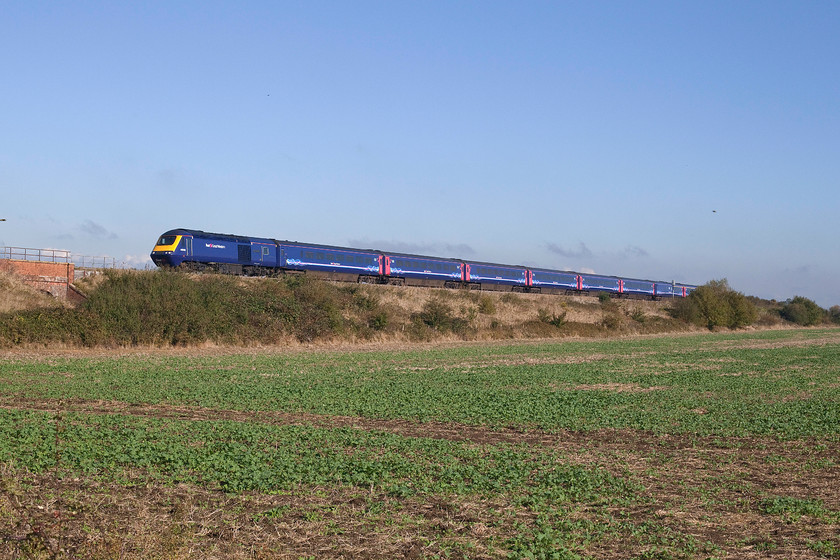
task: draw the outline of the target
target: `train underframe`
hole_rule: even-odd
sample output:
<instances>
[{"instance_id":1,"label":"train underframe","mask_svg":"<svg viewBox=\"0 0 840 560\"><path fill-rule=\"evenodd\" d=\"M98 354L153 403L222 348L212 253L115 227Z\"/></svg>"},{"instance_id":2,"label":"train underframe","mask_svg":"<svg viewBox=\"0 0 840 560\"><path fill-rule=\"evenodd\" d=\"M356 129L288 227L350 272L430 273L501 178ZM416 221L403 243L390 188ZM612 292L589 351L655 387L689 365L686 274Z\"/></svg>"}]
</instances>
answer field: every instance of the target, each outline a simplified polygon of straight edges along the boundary
<instances>
[{"instance_id":1,"label":"train underframe","mask_svg":"<svg viewBox=\"0 0 840 560\"><path fill-rule=\"evenodd\" d=\"M324 280L366 284L424 287L469 290L560 295L595 295L603 293L608 294L610 298L661 300L661 296L642 294L620 293L598 290L580 290L562 287L529 286L448 280L429 279L379 275L372 275L326 271L301 270L288 268L267 267L229 263L205 263L184 261L178 268L191 272L206 272L256 277L275 277L289 275L305 275Z\"/></svg>"}]
</instances>

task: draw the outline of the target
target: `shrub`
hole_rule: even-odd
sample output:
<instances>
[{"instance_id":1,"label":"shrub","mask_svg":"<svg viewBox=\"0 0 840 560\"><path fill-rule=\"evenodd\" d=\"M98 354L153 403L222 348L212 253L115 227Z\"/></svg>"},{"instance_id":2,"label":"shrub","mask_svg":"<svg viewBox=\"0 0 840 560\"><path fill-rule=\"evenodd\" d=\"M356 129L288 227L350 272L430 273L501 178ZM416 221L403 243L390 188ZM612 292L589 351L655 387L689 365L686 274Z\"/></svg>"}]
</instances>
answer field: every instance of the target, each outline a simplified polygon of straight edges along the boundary
<instances>
[{"instance_id":1,"label":"shrub","mask_svg":"<svg viewBox=\"0 0 840 560\"><path fill-rule=\"evenodd\" d=\"M384 330L387 326L389 321L388 314L386 311L382 310L372 315L368 318L368 326L375 331L380 331Z\"/></svg>"},{"instance_id":2,"label":"shrub","mask_svg":"<svg viewBox=\"0 0 840 560\"><path fill-rule=\"evenodd\" d=\"M564 326L566 323L566 311L564 311L559 314L551 313L545 308L538 308L538 318L540 322L552 325L559 328Z\"/></svg>"},{"instance_id":3,"label":"shrub","mask_svg":"<svg viewBox=\"0 0 840 560\"><path fill-rule=\"evenodd\" d=\"M440 332L462 332L468 324L466 320L456 317L448 304L439 297L434 297L425 303L421 312L416 315L417 319L428 327Z\"/></svg>"},{"instance_id":4,"label":"shrub","mask_svg":"<svg viewBox=\"0 0 840 560\"><path fill-rule=\"evenodd\" d=\"M743 294L735 291L731 291L726 294L726 298L730 311L728 328L738 328L750 325L754 323L759 315L756 306Z\"/></svg>"},{"instance_id":5,"label":"shrub","mask_svg":"<svg viewBox=\"0 0 840 560\"><path fill-rule=\"evenodd\" d=\"M826 311L809 299L801 296L797 296L785 302L780 312L782 318L802 326L809 326L821 323L826 318Z\"/></svg>"},{"instance_id":6,"label":"shrub","mask_svg":"<svg viewBox=\"0 0 840 560\"><path fill-rule=\"evenodd\" d=\"M622 318L620 314L614 311L611 311L604 314L601 323L604 327L610 330L615 330L621 327L622 322Z\"/></svg>"},{"instance_id":7,"label":"shrub","mask_svg":"<svg viewBox=\"0 0 840 560\"><path fill-rule=\"evenodd\" d=\"M479 300L478 305L478 312L487 315L491 315L495 313L496 309L494 301L490 296L486 295L482 295Z\"/></svg>"},{"instance_id":8,"label":"shrub","mask_svg":"<svg viewBox=\"0 0 840 560\"><path fill-rule=\"evenodd\" d=\"M752 324L758 318L758 313L754 303L741 293L735 291L730 288L726 279L711 281L693 291L688 298L677 300L672 308L671 312L674 317L685 321L712 329L716 327L741 328Z\"/></svg>"},{"instance_id":9,"label":"shrub","mask_svg":"<svg viewBox=\"0 0 840 560\"><path fill-rule=\"evenodd\" d=\"M829 320L834 323L840 324L840 305L835 305L830 308L828 314Z\"/></svg>"},{"instance_id":10,"label":"shrub","mask_svg":"<svg viewBox=\"0 0 840 560\"><path fill-rule=\"evenodd\" d=\"M88 345L183 345L213 341L227 343L275 343L287 334L304 341L331 337L357 321L362 327L377 330L385 328L389 318L378 309L378 300L362 293L340 289L334 285L303 276L291 276L279 279L254 282L235 277L213 274L199 276L164 270L154 271L107 271L83 304L76 309L38 310L0 317L0 344L65 342Z\"/></svg>"},{"instance_id":11,"label":"shrub","mask_svg":"<svg viewBox=\"0 0 840 560\"><path fill-rule=\"evenodd\" d=\"M342 303L338 289L333 285L314 279L305 275L288 277L287 283L292 290L293 296L292 301L296 304L297 311L294 322L290 325L297 338L302 341L311 341L317 338L324 338L339 330L343 322L341 314Z\"/></svg>"}]
</instances>

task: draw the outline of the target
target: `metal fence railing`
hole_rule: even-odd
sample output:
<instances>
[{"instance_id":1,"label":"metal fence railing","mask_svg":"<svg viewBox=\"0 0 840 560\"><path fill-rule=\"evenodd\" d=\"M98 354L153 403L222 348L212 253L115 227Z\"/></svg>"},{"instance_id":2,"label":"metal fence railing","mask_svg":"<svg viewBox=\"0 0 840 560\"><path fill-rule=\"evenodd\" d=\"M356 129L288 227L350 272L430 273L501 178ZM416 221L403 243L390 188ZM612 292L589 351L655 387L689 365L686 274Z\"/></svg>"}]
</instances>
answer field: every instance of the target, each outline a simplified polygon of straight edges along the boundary
<instances>
[{"instance_id":1,"label":"metal fence railing","mask_svg":"<svg viewBox=\"0 0 840 560\"><path fill-rule=\"evenodd\" d=\"M72 255L72 261L77 268L117 268L118 264L115 258L104 256L82 256Z\"/></svg>"},{"instance_id":2,"label":"metal fence railing","mask_svg":"<svg viewBox=\"0 0 840 560\"><path fill-rule=\"evenodd\" d=\"M95 256L75 255L66 250L25 248L19 247L0 247L0 259L46 262L59 263L72 263L78 268L89 268L93 269L110 268L117 268L121 265L113 257L101 256Z\"/></svg>"},{"instance_id":3,"label":"metal fence railing","mask_svg":"<svg viewBox=\"0 0 840 560\"><path fill-rule=\"evenodd\" d=\"M31 261L62 263L71 263L71 252L66 250L46 249L25 248L17 247L0 247L0 258L5 259Z\"/></svg>"}]
</instances>

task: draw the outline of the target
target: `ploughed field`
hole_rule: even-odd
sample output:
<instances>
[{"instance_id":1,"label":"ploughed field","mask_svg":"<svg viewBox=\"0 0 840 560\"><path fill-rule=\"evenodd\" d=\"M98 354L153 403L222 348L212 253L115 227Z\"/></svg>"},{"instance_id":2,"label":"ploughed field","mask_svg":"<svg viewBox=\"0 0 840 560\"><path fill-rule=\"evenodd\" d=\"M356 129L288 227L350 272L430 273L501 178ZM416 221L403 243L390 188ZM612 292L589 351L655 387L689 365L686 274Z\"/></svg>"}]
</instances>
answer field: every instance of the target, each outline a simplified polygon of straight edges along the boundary
<instances>
[{"instance_id":1,"label":"ploughed field","mask_svg":"<svg viewBox=\"0 0 840 560\"><path fill-rule=\"evenodd\" d=\"M0 364L0 557L7 558L767 558L840 558L840 329L825 329L546 343L482 343L395 350L223 350L98 353L5 354Z\"/></svg>"}]
</instances>

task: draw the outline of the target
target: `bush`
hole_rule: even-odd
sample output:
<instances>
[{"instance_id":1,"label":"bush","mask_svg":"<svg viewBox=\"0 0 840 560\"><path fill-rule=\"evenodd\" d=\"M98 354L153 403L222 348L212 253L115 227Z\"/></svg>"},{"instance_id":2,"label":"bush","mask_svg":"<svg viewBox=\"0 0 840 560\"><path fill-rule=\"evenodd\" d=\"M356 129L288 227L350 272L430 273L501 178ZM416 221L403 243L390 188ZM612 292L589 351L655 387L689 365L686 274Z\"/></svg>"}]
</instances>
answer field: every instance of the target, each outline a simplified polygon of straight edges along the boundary
<instances>
[{"instance_id":1,"label":"bush","mask_svg":"<svg viewBox=\"0 0 840 560\"><path fill-rule=\"evenodd\" d=\"M830 321L836 324L840 324L840 305L835 305L830 308L828 315Z\"/></svg>"},{"instance_id":2,"label":"bush","mask_svg":"<svg viewBox=\"0 0 840 560\"><path fill-rule=\"evenodd\" d=\"M551 313L545 308L538 308L538 318L540 322L552 325L559 328L564 326L566 323L566 311L564 311L559 314Z\"/></svg>"},{"instance_id":3,"label":"bush","mask_svg":"<svg viewBox=\"0 0 840 560\"><path fill-rule=\"evenodd\" d=\"M811 326L823 322L826 317L827 312L810 299L801 296L797 296L789 300L787 300L780 311L780 315L784 319L802 326Z\"/></svg>"},{"instance_id":4,"label":"bush","mask_svg":"<svg viewBox=\"0 0 840 560\"><path fill-rule=\"evenodd\" d=\"M481 295L479 299L478 306L478 312L482 314L489 315L495 314L496 310L494 300L490 296L486 295Z\"/></svg>"},{"instance_id":5,"label":"bush","mask_svg":"<svg viewBox=\"0 0 840 560\"><path fill-rule=\"evenodd\" d=\"M609 312L604 314L601 323L604 327L610 330L616 330L620 328L622 324L622 318L620 314L614 311Z\"/></svg>"},{"instance_id":6,"label":"bush","mask_svg":"<svg viewBox=\"0 0 840 560\"><path fill-rule=\"evenodd\" d=\"M0 344L16 344L62 342L89 346L172 345L196 344L209 341L225 343L275 343L289 335L301 341L332 337L347 328L381 330L388 325L388 316L379 309L378 299L362 292L347 290L304 276L290 276L275 280L250 281L235 277L213 274L199 276L164 270L152 271L107 271L83 304L76 309L36 310L0 316Z\"/></svg>"},{"instance_id":7,"label":"bush","mask_svg":"<svg viewBox=\"0 0 840 560\"><path fill-rule=\"evenodd\" d=\"M717 327L740 328L753 324L759 316L755 304L741 293L735 291L730 288L726 279L712 281L694 290L689 297L676 301L671 311L673 316L691 323L711 329Z\"/></svg>"},{"instance_id":8,"label":"bush","mask_svg":"<svg viewBox=\"0 0 840 560\"><path fill-rule=\"evenodd\" d=\"M421 312L417 314L416 318L421 322L434 330L441 332L463 332L469 324L465 319L456 317L448 304L439 297L434 297L425 303Z\"/></svg>"},{"instance_id":9,"label":"bush","mask_svg":"<svg viewBox=\"0 0 840 560\"><path fill-rule=\"evenodd\" d=\"M385 329L388 325L389 321L388 313L383 310L371 315L368 319L368 327L376 331L381 331Z\"/></svg>"}]
</instances>

